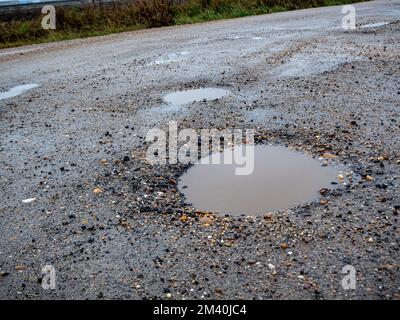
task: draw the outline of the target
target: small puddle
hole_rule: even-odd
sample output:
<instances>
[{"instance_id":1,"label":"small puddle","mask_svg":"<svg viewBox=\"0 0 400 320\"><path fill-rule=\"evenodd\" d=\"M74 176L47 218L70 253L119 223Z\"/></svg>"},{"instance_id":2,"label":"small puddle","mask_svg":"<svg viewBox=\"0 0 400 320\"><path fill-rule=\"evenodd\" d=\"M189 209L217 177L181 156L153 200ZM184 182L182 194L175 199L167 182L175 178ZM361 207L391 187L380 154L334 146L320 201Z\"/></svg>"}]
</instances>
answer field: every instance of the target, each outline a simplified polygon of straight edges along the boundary
<instances>
[{"instance_id":1,"label":"small puddle","mask_svg":"<svg viewBox=\"0 0 400 320\"><path fill-rule=\"evenodd\" d=\"M163 58L158 59L147 64L148 66L155 65L159 65L166 64L179 61L181 57L188 55L189 55L189 52L185 51L181 51L183 52L173 53L172 53L168 55Z\"/></svg>"},{"instance_id":2,"label":"small puddle","mask_svg":"<svg viewBox=\"0 0 400 320\"><path fill-rule=\"evenodd\" d=\"M363 29L368 28L378 28L386 25L390 23L388 22L379 22L375 23L372 23L359 26L359 28Z\"/></svg>"},{"instance_id":3,"label":"small puddle","mask_svg":"<svg viewBox=\"0 0 400 320\"><path fill-rule=\"evenodd\" d=\"M225 96L229 95L229 91L225 89L217 88L202 88L198 89L195 89L183 91L168 94L162 99L167 103L174 105L182 105L187 104L198 101L209 100L213 100L221 98Z\"/></svg>"},{"instance_id":4,"label":"small puddle","mask_svg":"<svg viewBox=\"0 0 400 320\"><path fill-rule=\"evenodd\" d=\"M333 71L341 65L347 63L355 61L360 61L362 58L345 54L336 53L320 52L316 53L308 52L302 52L295 55L282 65L277 67L277 74L283 77L298 77L311 76L321 74L328 71Z\"/></svg>"},{"instance_id":5,"label":"small puddle","mask_svg":"<svg viewBox=\"0 0 400 320\"><path fill-rule=\"evenodd\" d=\"M335 184L339 183L338 176L341 171L337 168L330 166L323 166L321 161L281 146L254 146L254 169L251 175L235 175L236 164L195 164L182 176L179 182L179 189L186 196L186 200L199 210L217 212L221 214L246 215L263 215L271 211L286 209L314 201L319 195L319 191L324 188L335 189ZM223 151L222 158L223 158L227 151Z\"/></svg>"},{"instance_id":6,"label":"small puddle","mask_svg":"<svg viewBox=\"0 0 400 320\"><path fill-rule=\"evenodd\" d=\"M21 85L11 88L9 91L3 92L0 93L0 100L1 100L17 96L21 94L26 91L39 86L38 84L24 84L26 85Z\"/></svg>"}]
</instances>

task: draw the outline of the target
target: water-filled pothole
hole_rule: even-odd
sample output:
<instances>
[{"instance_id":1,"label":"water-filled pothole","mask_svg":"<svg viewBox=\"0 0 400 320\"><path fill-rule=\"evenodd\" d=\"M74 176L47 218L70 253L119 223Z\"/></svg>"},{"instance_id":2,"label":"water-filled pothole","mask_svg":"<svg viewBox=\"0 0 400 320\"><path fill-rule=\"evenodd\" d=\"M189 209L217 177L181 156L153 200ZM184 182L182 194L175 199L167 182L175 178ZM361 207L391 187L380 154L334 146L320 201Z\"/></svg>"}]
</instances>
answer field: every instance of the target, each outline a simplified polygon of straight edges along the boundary
<instances>
[{"instance_id":1,"label":"water-filled pothole","mask_svg":"<svg viewBox=\"0 0 400 320\"><path fill-rule=\"evenodd\" d=\"M17 96L23 93L23 92L39 86L38 84L24 84L26 85L21 85L11 88L9 91L3 92L0 93L0 100L1 100Z\"/></svg>"},{"instance_id":2,"label":"water-filled pothole","mask_svg":"<svg viewBox=\"0 0 400 320\"><path fill-rule=\"evenodd\" d=\"M182 105L198 101L209 100L213 100L221 98L229 94L229 90L218 88L202 88L198 89L195 89L177 92L172 93L168 94L163 98L165 102L175 105Z\"/></svg>"},{"instance_id":3,"label":"water-filled pothole","mask_svg":"<svg viewBox=\"0 0 400 320\"><path fill-rule=\"evenodd\" d=\"M226 214L241 215L262 215L270 211L286 209L314 201L318 196L321 189L328 188L334 189L339 180L340 171L338 167L323 165L321 161L281 146L254 146L254 171L249 175L235 175L236 164L202 164L198 163L191 167L181 178L179 182L179 189L186 196L186 200L198 209ZM230 152L227 150L222 153L222 160Z\"/></svg>"}]
</instances>

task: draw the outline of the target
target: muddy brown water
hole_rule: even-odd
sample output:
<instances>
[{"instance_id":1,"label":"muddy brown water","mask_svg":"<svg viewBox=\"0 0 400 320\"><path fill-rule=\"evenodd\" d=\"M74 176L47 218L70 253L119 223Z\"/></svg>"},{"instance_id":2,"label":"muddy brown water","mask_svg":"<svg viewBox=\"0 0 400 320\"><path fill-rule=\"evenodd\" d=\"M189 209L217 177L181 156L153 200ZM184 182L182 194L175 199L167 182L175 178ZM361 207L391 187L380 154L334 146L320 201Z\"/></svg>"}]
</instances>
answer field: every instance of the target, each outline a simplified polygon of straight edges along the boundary
<instances>
[{"instance_id":1,"label":"muddy brown water","mask_svg":"<svg viewBox=\"0 0 400 320\"><path fill-rule=\"evenodd\" d=\"M191 203L196 209L216 212L221 214L244 215L263 215L271 211L290 208L314 201L319 195L319 191L323 188L334 188L339 183L338 178L340 171L338 167L328 166L323 166L321 161L301 153L293 151L283 146L254 146L254 171L248 175L235 175L236 166L235 161L231 164L205 164L197 163L188 170L181 178L179 182L180 191L185 195L187 202ZM228 154L225 150L221 155L223 159ZM210 155L209 159L215 155Z\"/></svg>"}]
</instances>

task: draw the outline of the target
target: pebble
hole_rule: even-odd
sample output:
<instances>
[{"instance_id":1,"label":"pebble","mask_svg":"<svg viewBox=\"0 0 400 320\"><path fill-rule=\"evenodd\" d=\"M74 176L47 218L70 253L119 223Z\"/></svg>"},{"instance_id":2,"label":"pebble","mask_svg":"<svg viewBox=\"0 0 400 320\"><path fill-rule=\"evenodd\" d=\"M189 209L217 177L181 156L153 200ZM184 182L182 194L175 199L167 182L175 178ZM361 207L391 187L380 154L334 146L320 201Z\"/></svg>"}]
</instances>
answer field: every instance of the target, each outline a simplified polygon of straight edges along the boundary
<instances>
[{"instance_id":1,"label":"pebble","mask_svg":"<svg viewBox=\"0 0 400 320\"><path fill-rule=\"evenodd\" d=\"M9 273L4 271L0 271L0 277L4 277L8 275L9 275Z\"/></svg>"},{"instance_id":2,"label":"pebble","mask_svg":"<svg viewBox=\"0 0 400 320\"><path fill-rule=\"evenodd\" d=\"M328 191L328 189L326 188L324 188L319 191L319 192L321 195L325 195Z\"/></svg>"},{"instance_id":3,"label":"pebble","mask_svg":"<svg viewBox=\"0 0 400 320\"><path fill-rule=\"evenodd\" d=\"M333 154L329 153L324 153L322 156L322 158L327 159L333 159L337 158L337 156Z\"/></svg>"},{"instance_id":4,"label":"pebble","mask_svg":"<svg viewBox=\"0 0 400 320\"><path fill-rule=\"evenodd\" d=\"M274 270L275 268L276 267L272 264L270 263L269 262L268 267L270 270Z\"/></svg>"},{"instance_id":5,"label":"pebble","mask_svg":"<svg viewBox=\"0 0 400 320\"><path fill-rule=\"evenodd\" d=\"M102 189L97 187L98 188L95 188L93 189L93 193L98 194L103 192L103 190Z\"/></svg>"},{"instance_id":6,"label":"pebble","mask_svg":"<svg viewBox=\"0 0 400 320\"><path fill-rule=\"evenodd\" d=\"M30 203L36 200L36 198L30 198L22 200L22 203Z\"/></svg>"},{"instance_id":7,"label":"pebble","mask_svg":"<svg viewBox=\"0 0 400 320\"><path fill-rule=\"evenodd\" d=\"M15 268L16 271L22 271L26 269L26 267L22 265L16 265Z\"/></svg>"},{"instance_id":8,"label":"pebble","mask_svg":"<svg viewBox=\"0 0 400 320\"><path fill-rule=\"evenodd\" d=\"M266 215L265 213L264 219L268 220L272 220L274 218L274 214L272 213L267 213Z\"/></svg>"}]
</instances>

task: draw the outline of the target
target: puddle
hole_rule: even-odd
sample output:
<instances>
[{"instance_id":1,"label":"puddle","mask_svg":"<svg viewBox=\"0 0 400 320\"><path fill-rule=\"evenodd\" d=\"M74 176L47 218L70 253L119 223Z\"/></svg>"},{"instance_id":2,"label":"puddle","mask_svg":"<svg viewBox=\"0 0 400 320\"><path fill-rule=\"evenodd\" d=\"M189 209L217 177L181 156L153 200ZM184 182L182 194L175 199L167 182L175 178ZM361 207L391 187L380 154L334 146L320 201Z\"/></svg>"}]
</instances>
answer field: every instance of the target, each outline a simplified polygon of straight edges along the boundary
<instances>
[{"instance_id":1,"label":"puddle","mask_svg":"<svg viewBox=\"0 0 400 320\"><path fill-rule=\"evenodd\" d=\"M164 121L171 118L176 120L186 116L192 111L184 105L197 101L214 100L230 94L229 90L214 88L203 88L201 89L197 89L177 92L168 94L163 97L164 104L154 107L146 109L142 109L139 116L144 122L156 124L157 122Z\"/></svg>"},{"instance_id":2,"label":"puddle","mask_svg":"<svg viewBox=\"0 0 400 320\"><path fill-rule=\"evenodd\" d=\"M338 182L339 168L330 166L323 166L321 161L281 146L254 146L254 172L249 175L235 175L236 164L195 164L182 176L179 182L179 189L185 196L187 201L199 210L217 212L223 214L244 215L263 215L271 211L291 208L295 206L312 202L319 196L319 191L324 188L333 189ZM230 152L224 151L222 157Z\"/></svg>"},{"instance_id":3,"label":"puddle","mask_svg":"<svg viewBox=\"0 0 400 320\"><path fill-rule=\"evenodd\" d=\"M198 101L209 100L213 100L221 98L231 93L227 90L218 88L202 88L200 89L195 89L183 91L168 94L162 99L167 103L174 105L182 105Z\"/></svg>"},{"instance_id":4,"label":"puddle","mask_svg":"<svg viewBox=\"0 0 400 320\"><path fill-rule=\"evenodd\" d=\"M240 40L245 38L245 37L237 35L238 36L228 36L224 39L229 40Z\"/></svg>"},{"instance_id":5,"label":"puddle","mask_svg":"<svg viewBox=\"0 0 400 320\"><path fill-rule=\"evenodd\" d=\"M371 28L378 28L389 24L389 22L379 22L375 23L372 23L359 26L360 29Z\"/></svg>"},{"instance_id":6,"label":"puddle","mask_svg":"<svg viewBox=\"0 0 400 320\"><path fill-rule=\"evenodd\" d=\"M23 93L23 92L39 86L38 84L24 84L26 85L21 85L11 88L9 91L3 92L0 93L0 100L1 100L17 96Z\"/></svg>"},{"instance_id":7,"label":"puddle","mask_svg":"<svg viewBox=\"0 0 400 320\"><path fill-rule=\"evenodd\" d=\"M333 71L341 65L347 63L361 60L361 58L349 55L324 52L304 52L297 54L291 58L284 64L277 68L277 73L284 77L310 76L315 75L321 74L328 71Z\"/></svg>"},{"instance_id":8,"label":"puddle","mask_svg":"<svg viewBox=\"0 0 400 320\"><path fill-rule=\"evenodd\" d=\"M185 51L181 51L183 52L173 53L172 53L163 58L161 58L151 62L152 63L147 64L148 66L155 65L159 65L166 64L174 62L177 62L181 59L179 58L185 56L189 55L189 52Z\"/></svg>"}]
</instances>

